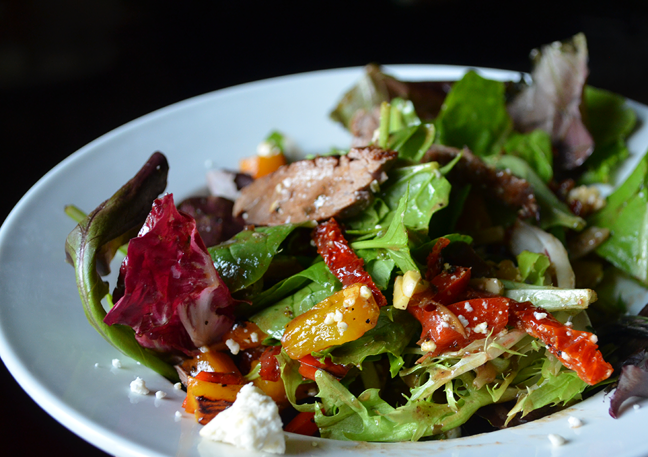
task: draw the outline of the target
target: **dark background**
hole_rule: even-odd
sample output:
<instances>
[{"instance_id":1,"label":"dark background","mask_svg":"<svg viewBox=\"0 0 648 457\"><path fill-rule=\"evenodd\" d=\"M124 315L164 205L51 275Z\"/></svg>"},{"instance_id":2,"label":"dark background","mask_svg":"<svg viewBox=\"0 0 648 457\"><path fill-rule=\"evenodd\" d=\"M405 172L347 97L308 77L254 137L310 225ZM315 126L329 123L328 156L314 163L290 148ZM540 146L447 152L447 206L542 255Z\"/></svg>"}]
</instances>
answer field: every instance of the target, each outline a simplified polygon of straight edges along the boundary
<instances>
[{"instance_id":1,"label":"dark background","mask_svg":"<svg viewBox=\"0 0 648 457\"><path fill-rule=\"evenodd\" d=\"M377 62L385 64L404 63L460 64L528 71L530 49L584 31L589 43L591 84L648 104L648 9L643 1L586 2L552 1L537 2L468 0L262 1L238 0L201 2L140 0L0 0L0 142L1 174L0 223L26 191L53 166L91 140L132 119L185 98L237 84L287 74ZM106 455L56 423L25 394L2 365L3 451L10 455L43 455L55 450L71 456ZM20 436L22 430L39 430L26 451Z\"/></svg>"}]
</instances>

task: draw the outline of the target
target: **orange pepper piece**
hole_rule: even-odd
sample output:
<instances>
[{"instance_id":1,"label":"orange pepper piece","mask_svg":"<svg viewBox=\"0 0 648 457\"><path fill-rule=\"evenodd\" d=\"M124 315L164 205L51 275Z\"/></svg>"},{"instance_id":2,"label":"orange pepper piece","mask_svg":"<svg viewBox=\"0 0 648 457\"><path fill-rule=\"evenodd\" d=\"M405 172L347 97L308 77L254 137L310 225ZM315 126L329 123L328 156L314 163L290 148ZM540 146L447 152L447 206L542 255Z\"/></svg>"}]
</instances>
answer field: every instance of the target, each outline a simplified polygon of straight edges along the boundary
<instances>
[{"instance_id":1,"label":"orange pepper piece","mask_svg":"<svg viewBox=\"0 0 648 457\"><path fill-rule=\"evenodd\" d=\"M339 345L357 339L376 325L380 312L379 308L370 289L362 284L354 284L328 297L309 310L293 319L286 327L282 340L282 345L286 353L293 359L300 359L307 355L334 345Z\"/></svg>"},{"instance_id":2,"label":"orange pepper piece","mask_svg":"<svg viewBox=\"0 0 648 457\"><path fill-rule=\"evenodd\" d=\"M250 175L255 179L256 179L269 174L275 171L287 163L283 152L268 156L254 156L245 158L240 161L240 168L241 172Z\"/></svg>"}]
</instances>

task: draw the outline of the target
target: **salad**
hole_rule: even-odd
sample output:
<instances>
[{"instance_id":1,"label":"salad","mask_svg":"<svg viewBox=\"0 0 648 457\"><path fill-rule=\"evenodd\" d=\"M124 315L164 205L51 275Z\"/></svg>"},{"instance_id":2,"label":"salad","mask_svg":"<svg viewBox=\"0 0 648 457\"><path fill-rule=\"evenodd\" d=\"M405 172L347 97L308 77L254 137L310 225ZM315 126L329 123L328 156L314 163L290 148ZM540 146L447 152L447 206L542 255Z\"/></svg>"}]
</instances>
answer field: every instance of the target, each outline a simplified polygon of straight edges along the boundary
<instances>
[{"instance_id":1,"label":"salad","mask_svg":"<svg viewBox=\"0 0 648 457\"><path fill-rule=\"evenodd\" d=\"M648 279L644 231L646 158L619 189L605 199L592 184L607 182L628 153L625 142L636 119L621 97L585 85L587 53L584 37L578 36L565 43L540 49L530 78L505 83L489 80L472 71L456 82L403 82L368 66L366 76L342 98L332 116L353 134L351 149L291 162L285 136L275 132L264 141L260 154L242 163L242 173L217 172L220 196L192 198L176 205L171 194L164 194L169 167L163 154L155 153L137 175L78 224L65 243L88 319L105 338L128 355L187 389L185 409L204 425L233 409L238 393L250 383L274 400L287 431L344 440L397 441L446 438L510 426L554 412L620 380L612 402L617 415L621 401L645 390L644 319L625 315L608 278L628 274L644 285ZM112 290L100 279L119 250L126 250L116 287Z\"/></svg>"}]
</instances>

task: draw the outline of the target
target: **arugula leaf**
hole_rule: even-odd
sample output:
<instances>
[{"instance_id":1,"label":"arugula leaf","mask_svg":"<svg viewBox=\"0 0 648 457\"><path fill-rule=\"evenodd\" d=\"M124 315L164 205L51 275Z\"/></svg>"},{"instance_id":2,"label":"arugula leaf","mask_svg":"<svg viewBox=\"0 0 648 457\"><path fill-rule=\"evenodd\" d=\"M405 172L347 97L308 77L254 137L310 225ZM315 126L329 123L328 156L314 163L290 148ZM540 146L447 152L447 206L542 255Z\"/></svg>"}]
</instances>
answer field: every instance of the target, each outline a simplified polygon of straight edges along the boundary
<instances>
[{"instance_id":1,"label":"arugula leaf","mask_svg":"<svg viewBox=\"0 0 648 457\"><path fill-rule=\"evenodd\" d=\"M545 273L551 262L547 256L543 254L530 252L525 250L520 253L517 257L519 271L522 278L525 282L536 285L541 286L545 285Z\"/></svg>"},{"instance_id":2,"label":"arugula leaf","mask_svg":"<svg viewBox=\"0 0 648 457\"><path fill-rule=\"evenodd\" d=\"M173 382L179 379L174 368L163 360L158 353L141 347L136 341L134 332L130 327L119 325L108 326L103 322L106 312L101 302L104 297L110 297L108 284L102 280L100 274L107 274L109 270L109 263L118 247L124 244L135 235L145 220L156 197L165 190L168 170L168 163L163 154L156 152L149 159L139 172L110 198L101 204L82 221L76 227L67 237L65 247L68 262L74 265L77 285L86 316L91 324L105 339L121 352L157 372Z\"/></svg>"},{"instance_id":3,"label":"arugula leaf","mask_svg":"<svg viewBox=\"0 0 648 457\"><path fill-rule=\"evenodd\" d=\"M219 245L208 248L210 254L217 270L231 292L237 291L246 288L260 279L267 270L273 258L280 250L280 245L295 228L311 225L310 221L302 224L287 224L269 227L256 227L250 230L245 230L237 234L230 240Z\"/></svg>"},{"instance_id":4,"label":"arugula leaf","mask_svg":"<svg viewBox=\"0 0 648 457\"><path fill-rule=\"evenodd\" d=\"M384 187L379 195L389 208L396 209L403 195L409 192L406 211L404 215L404 223L407 228L416 231L421 231L427 233L432 216L439 210L448 206L451 186L439 169L436 162L427 163L394 169L389 174L388 185Z\"/></svg>"},{"instance_id":5,"label":"arugula leaf","mask_svg":"<svg viewBox=\"0 0 648 457\"><path fill-rule=\"evenodd\" d=\"M405 214L407 207L409 195L409 188L402 197L395 212L394 216L386 232L381 236L370 240L358 241L351 243L351 247L355 250L368 249L385 249L387 253L393 260L398 267L404 272L412 270L418 271L418 267L411 257L408 244L409 240L404 221Z\"/></svg>"},{"instance_id":6,"label":"arugula leaf","mask_svg":"<svg viewBox=\"0 0 648 457\"><path fill-rule=\"evenodd\" d=\"M552 150L551 139L548 133L542 130L538 129L525 134L514 132L508 137L504 145L504 150L509 154L515 155L523 158L545 183L549 182L553 176L552 159Z\"/></svg>"},{"instance_id":7,"label":"arugula leaf","mask_svg":"<svg viewBox=\"0 0 648 457\"><path fill-rule=\"evenodd\" d=\"M645 155L632 173L620 187L608 197L606 206L601 210L593 215L588 221L590 225L610 229L611 236L596 249L597 254L609 261L618 268L648 285L648 193L645 189L648 182L648 155Z\"/></svg>"},{"instance_id":8,"label":"arugula leaf","mask_svg":"<svg viewBox=\"0 0 648 457\"><path fill-rule=\"evenodd\" d=\"M506 109L504 96L505 90L504 83L483 78L474 71L468 71L461 80L455 83L446 98L436 122L438 133L438 141L442 144L462 148L466 146L475 154L482 157L490 155L498 150L512 127L512 123Z\"/></svg>"}]
</instances>

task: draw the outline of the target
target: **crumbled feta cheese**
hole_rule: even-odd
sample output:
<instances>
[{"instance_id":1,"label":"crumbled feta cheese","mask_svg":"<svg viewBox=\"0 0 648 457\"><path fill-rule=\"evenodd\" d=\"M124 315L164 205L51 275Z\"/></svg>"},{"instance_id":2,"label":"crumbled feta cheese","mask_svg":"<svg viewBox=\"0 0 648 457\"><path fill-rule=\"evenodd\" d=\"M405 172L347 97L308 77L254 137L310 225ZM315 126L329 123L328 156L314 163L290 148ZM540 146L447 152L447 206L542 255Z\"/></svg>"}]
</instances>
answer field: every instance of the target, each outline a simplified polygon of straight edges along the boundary
<instances>
[{"instance_id":1,"label":"crumbled feta cheese","mask_svg":"<svg viewBox=\"0 0 648 457\"><path fill-rule=\"evenodd\" d=\"M206 353L210 351L208 350L210 350L208 346L201 346L199 349L201 353Z\"/></svg>"},{"instance_id":2,"label":"crumbled feta cheese","mask_svg":"<svg viewBox=\"0 0 648 457\"><path fill-rule=\"evenodd\" d=\"M369 299L372 295L372 293L370 289L367 286L363 285L360 289L360 296L365 299Z\"/></svg>"},{"instance_id":3,"label":"crumbled feta cheese","mask_svg":"<svg viewBox=\"0 0 648 457\"><path fill-rule=\"evenodd\" d=\"M429 340L424 342L421 345L421 349L425 352L431 352L435 350L436 349L436 345L433 341Z\"/></svg>"},{"instance_id":4,"label":"crumbled feta cheese","mask_svg":"<svg viewBox=\"0 0 648 457\"><path fill-rule=\"evenodd\" d=\"M543 319L547 317L547 313L538 312L534 312L534 317L538 320L539 320Z\"/></svg>"},{"instance_id":5,"label":"crumbled feta cheese","mask_svg":"<svg viewBox=\"0 0 648 457\"><path fill-rule=\"evenodd\" d=\"M131 392L136 393L140 395L145 395L149 394L149 389L147 388L144 380L138 377L135 380L130 383L130 388Z\"/></svg>"},{"instance_id":6,"label":"crumbled feta cheese","mask_svg":"<svg viewBox=\"0 0 648 457\"><path fill-rule=\"evenodd\" d=\"M341 334L345 332L348 328L348 324L342 321L340 321L339 323L338 321L337 327L339 331Z\"/></svg>"},{"instance_id":7,"label":"crumbled feta cheese","mask_svg":"<svg viewBox=\"0 0 648 457\"><path fill-rule=\"evenodd\" d=\"M282 423L276 403L262 391L251 384L246 384L241 388L233 405L219 414L200 430L200 435L205 438L231 444L243 449L260 451L281 454L285 453L285 438L282 428Z\"/></svg>"},{"instance_id":8,"label":"crumbled feta cheese","mask_svg":"<svg viewBox=\"0 0 648 457\"><path fill-rule=\"evenodd\" d=\"M167 395L167 393L163 391L156 391L155 395L156 399L162 399L166 397Z\"/></svg>"},{"instance_id":9,"label":"crumbled feta cheese","mask_svg":"<svg viewBox=\"0 0 648 457\"><path fill-rule=\"evenodd\" d=\"M333 324L335 322L333 313L328 313L325 318L324 323L324 324L329 325Z\"/></svg>"},{"instance_id":10,"label":"crumbled feta cheese","mask_svg":"<svg viewBox=\"0 0 648 457\"><path fill-rule=\"evenodd\" d=\"M228 348L233 355L237 355L238 354L240 350L240 346L237 342L232 339L228 339L225 343Z\"/></svg>"},{"instance_id":11,"label":"crumbled feta cheese","mask_svg":"<svg viewBox=\"0 0 648 457\"><path fill-rule=\"evenodd\" d=\"M114 359L112 359L112 366L117 369L122 368L122 365L120 360L116 358Z\"/></svg>"},{"instance_id":12,"label":"crumbled feta cheese","mask_svg":"<svg viewBox=\"0 0 648 457\"><path fill-rule=\"evenodd\" d=\"M549 440L554 447L562 446L562 445L566 444L566 439L561 436L557 434L549 434L548 437Z\"/></svg>"},{"instance_id":13,"label":"crumbled feta cheese","mask_svg":"<svg viewBox=\"0 0 648 457\"><path fill-rule=\"evenodd\" d=\"M468 327L469 323L469 321L462 315L458 314L457 316L459 320L464 327Z\"/></svg>"},{"instance_id":14,"label":"crumbled feta cheese","mask_svg":"<svg viewBox=\"0 0 648 457\"><path fill-rule=\"evenodd\" d=\"M263 141L257 145L257 155L263 157L268 157L276 155L282 152L281 150L268 141Z\"/></svg>"},{"instance_id":15,"label":"crumbled feta cheese","mask_svg":"<svg viewBox=\"0 0 648 457\"><path fill-rule=\"evenodd\" d=\"M370 186L369 186L372 193L376 193L380 190L380 186L377 180L374 179L370 184Z\"/></svg>"},{"instance_id":16,"label":"crumbled feta cheese","mask_svg":"<svg viewBox=\"0 0 648 457\"><path fill-rule=\"evenodd\" d=\"M568 419L568 423L571 429L572 428L578 428L582 426L583 425L582 421L578 418L573 416L570 416Z\"/></svg>"},{"instance_id":17,"label":"crumbled feta cheese","mask_svg":"<svg viewBox=\"0 0 648 457\"><path fill-rule=\"evenodd\" d=\"M595 345L598 341L598 337L596 335L592 334L590 337L590 341L591 339L592 343L595 343Z\"/></svg>"},{"instance_id":18,"label":"crumbled feta cheese","mask_svg":"<svg viewBox=\"0 0 648 457\"><path fill-rule=\"evenodd\" d=\"M464 307L465 311L470 313L471 312L474 310L468 301L467 300L464 304Z\"/></svg>"},{"instance_id":19,"label":"crumbled feta cheese","mask_svg":"<svg viewBox=\"0 0 648 457\"><path fill-rule=\"evenodd\" d=\"M473 332L486 334L487 332L488 326L487 322L483 322L477 325L472 329L475 331Z\"/></svg>"},{"instance_id":20,"label":"crumbled feta cheese","mask_svg":"<svg viewBox=\"0 0 648 457\"><path fill-rule=\"evenodd\" d=\"M173 387L174 387L175 390L182 390L183 386L181 382L176 382L178 383L175 383Z\"/></svg>"},{"instance_id":21,"label":"crumbled feta cheese","mask_svg":"<svg viewBox=\"0 0 648 457\"><path fill-rule=\"evenodd\" d=\"M252 343L257 343L259 341L258 338L258 334L256 332L252 332L250 335L250 339Z\"/></svg>"},{"instance_id":22,"label":"crumbled feta cheese","mask_svg":"<svg viewBox=\"0 0 648 457\"><path fill-rule=\"evenodd\" d=\"M342 313L338 310L336 310L334 315L333 316L334 321L339 323L340 322L342 321L343 317Z\"/></svg>"},{"instance_id":23,"label":"crumbled feta cheese","mask_svg":"<svg viewBox=\"0 0 648 457\"><path fill-rule=\"evenodd\" d=\"M355 301L354 297L346 297L343 302L343 306L346 308L352 307L355 303Z\"/></svg>"}]
</instances>

